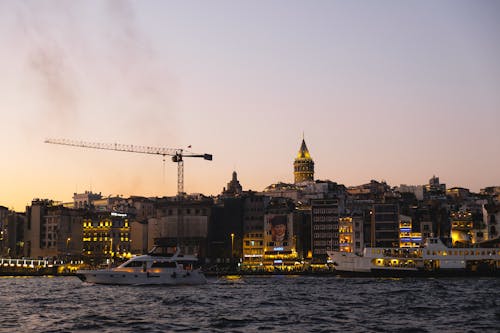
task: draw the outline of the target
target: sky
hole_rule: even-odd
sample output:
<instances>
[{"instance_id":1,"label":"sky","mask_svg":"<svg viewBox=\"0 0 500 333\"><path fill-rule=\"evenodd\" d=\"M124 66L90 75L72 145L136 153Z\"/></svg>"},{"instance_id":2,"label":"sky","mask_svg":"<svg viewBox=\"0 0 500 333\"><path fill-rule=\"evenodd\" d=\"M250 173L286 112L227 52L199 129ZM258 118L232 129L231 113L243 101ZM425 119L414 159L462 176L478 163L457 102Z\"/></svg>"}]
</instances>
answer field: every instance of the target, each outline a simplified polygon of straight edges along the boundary
<instances>
[{"instance_id":1,"label":"sky","mask_svg":"<svg viewBox=\"0 0 500 333\"><path fill-rule=\"evenodd\" d=\"M177 164L160 156L69 147L44 143L46 138L178 148L214 155L213 162L191 157L184 160L185 192L212 195L220 193L236 170L243 189L259 191L278 181L293 182L293 163L304 137L315 164L315 178L352 186L375 180L387 182L390 186L426 184L434 174L449 186L461 186L477 191L487 186L500 185L500 1L305 1L281 0L259 1L17 1L1 0L0 5L0 139L2 143L0 177L0 205L22 212L34 197L69 202L74 194L89 190L107 195L175 196L177 188Z\"/></svg>"}]
</instances>

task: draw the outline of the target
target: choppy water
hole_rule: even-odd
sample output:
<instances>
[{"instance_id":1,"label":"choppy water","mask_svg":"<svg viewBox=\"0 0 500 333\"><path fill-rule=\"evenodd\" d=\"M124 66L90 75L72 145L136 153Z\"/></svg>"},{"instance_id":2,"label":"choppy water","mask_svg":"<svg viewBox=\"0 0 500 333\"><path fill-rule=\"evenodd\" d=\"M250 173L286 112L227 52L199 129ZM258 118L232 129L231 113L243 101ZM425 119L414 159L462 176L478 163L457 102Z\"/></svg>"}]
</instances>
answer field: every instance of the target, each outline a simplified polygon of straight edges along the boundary
<instances>
[{"instance_id":1,"label":"choppy water","mask_svg":"<svg viewBox=\"0 0 500 333\"><path fill-rule=\"evenodd\" d=\"M84 284L74 277L58 277L0 278L0 332L192 332L254 332L259 331L294 332L500 332L500 279L382 279L323 277L274 277L246 277L235 280L225 279L213 279L206 285L193 287L121 286L108 286Z\"/></svg>"}]
</instances>

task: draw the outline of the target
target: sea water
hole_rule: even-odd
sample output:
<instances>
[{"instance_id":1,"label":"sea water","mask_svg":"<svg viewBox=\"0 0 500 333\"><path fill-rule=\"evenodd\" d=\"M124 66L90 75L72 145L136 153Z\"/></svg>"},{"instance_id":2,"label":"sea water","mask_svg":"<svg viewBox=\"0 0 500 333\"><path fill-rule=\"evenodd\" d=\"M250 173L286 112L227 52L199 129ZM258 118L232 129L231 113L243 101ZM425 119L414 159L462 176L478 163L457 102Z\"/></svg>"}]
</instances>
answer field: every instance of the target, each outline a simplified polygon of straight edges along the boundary
<instances>
[{"instance_id":1,"label":"sea water","mask_svg":"<svg viewBox=\"0 0 500 333\"><path fill-rule=\"evenodd\" d=\"M73 277L0 277L0 332L262 332L491 332L500 332L500 278L395 279L320 277L311 276L211 277L208 284L199 286L114 286L86 284Z\"/></svg>"}]
</instances>

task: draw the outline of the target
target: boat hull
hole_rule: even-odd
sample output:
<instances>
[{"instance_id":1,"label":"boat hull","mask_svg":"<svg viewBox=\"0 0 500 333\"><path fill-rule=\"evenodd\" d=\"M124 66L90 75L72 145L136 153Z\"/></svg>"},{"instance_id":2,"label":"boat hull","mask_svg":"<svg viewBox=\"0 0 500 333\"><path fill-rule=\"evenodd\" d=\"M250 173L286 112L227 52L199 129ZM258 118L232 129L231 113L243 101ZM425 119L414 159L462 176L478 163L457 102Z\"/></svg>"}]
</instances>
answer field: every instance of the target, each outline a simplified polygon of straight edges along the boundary
<instances>
[{"instance_id":1,"label":"boat hull","mask_svg":"<svg viewBox=\"0 0 500 333\"><path fill-rule=\"evenodd\" d=\"M121 285L198 285L207 283L205 276L199 270L179 272L160 272L156 273L148 272L125 272L110 270L105 270L87 271L83 270L76 273L77 277L84 282L98 284Z\"/></svg>"},{"instance_id":2,"label":"boat hull","mask_svg":"<svg viewBox=\"0 0 500 333\"><path fill-rule=\"evenodd\" d=\"M473 271L462 269L442 269L430 271L420 269L416 270L404 270L382 269L372 269L368 271L351 271L335 269L333 274L344 277L375 277L398 278L405 278L412 277L410 278L429 277L500 277L500 271Z\"/></svg>"},{"instance_id":3,"label":"boat hull","mask_svg":"<svg viewBox=\"0 0 500 333\"><path fill-rule=\"evenodd\" d=\"M347 252L327 251L337 275L350 276L402 277L459 277L475 276L496 277L500 276L500 259L498 250L477 248L469 249L447 248L436 240L431 246L411 252L405 249L393 248L366 248L363 255Z\"/></svg>"}]
</instances>

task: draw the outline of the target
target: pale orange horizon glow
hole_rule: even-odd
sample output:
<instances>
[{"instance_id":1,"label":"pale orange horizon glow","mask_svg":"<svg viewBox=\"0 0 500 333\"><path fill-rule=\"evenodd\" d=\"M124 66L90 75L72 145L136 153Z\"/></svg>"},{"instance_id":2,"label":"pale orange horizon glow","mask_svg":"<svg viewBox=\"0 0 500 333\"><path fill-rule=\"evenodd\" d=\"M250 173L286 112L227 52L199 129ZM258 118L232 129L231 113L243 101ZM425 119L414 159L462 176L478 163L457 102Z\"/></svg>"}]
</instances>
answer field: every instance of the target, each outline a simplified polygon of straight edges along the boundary
<instances>
[{"instance_id":1,"label":"pale orange horizon glow","mask_svg":"<svg viewBox=\"0 0 500 333\"><path fill-rule=\"evenodd\" d=\"M351 186L384 179L390 186L425 184L434 174L449 186L461 186L476 191L487 186L500 185L500 130L500 73L499 4L495 2L440 1L356 3L321 1L310 3L301 1L240 2L220 1L205 3L138 1L4 1L0 3L0 35L3 41L0 54L0 91L2 159L0 174L0 204L22 212L34 197L69 202L74 193L89 190L106 195L175 196L177 185L177 164L157 156L49 145L43 140L54 138L177 148L191 146L194 152L214 154L213 161L190 159L185 161L185 192L218 195L236 170L243 189L259 191L278 181L293 182L293 162L304 136L315 165L315 178Z\"/></svg>"}]
</instances>

